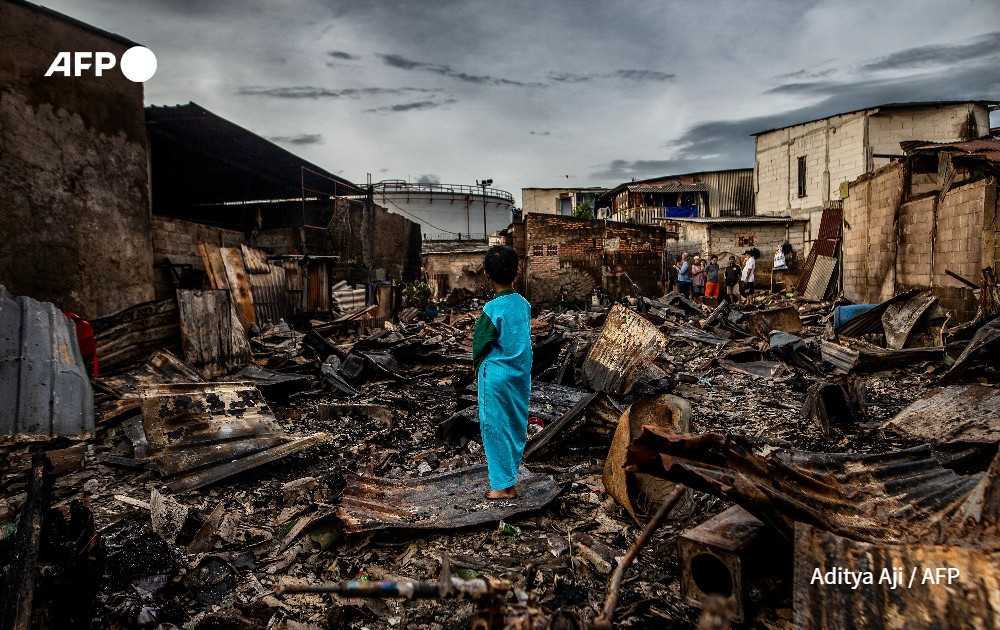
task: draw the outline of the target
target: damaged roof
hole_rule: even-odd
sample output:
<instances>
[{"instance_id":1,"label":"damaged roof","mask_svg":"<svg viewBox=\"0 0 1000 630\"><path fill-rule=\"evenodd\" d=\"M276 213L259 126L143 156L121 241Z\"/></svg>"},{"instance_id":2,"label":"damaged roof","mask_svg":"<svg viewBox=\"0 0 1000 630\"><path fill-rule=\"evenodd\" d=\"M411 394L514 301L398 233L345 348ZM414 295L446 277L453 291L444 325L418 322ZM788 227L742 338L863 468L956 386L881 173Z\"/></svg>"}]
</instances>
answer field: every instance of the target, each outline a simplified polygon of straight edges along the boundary
<instances>
[{"instance_id":1,"label":"damaged roof","mask_svg":"<svg viewBox=\"0 0 1000 630\"><path fill-rule=\"evenodd\" d=\"M150 142L152 180L156 182L153 198L153 213L170 215L177 210L230 203L324 197L363 194L360 187L284 149L270 141L190 101L187 105L146 107L146 121Z\"/></svg>"},{"instance_id":2,"label":"damaged roof","mask_svg":"<svg viewBox=\"0 0 1000 630\"><path fill-rule=\"evenodd\" d=\"M959 152L971 157L979 157L992 162L1000 162L1000 138L991 136L965 141L941 143L917 140L900 142L903 151L908 154L928 152L937 152L942 150Z\"/></svg>"}]
</instances>

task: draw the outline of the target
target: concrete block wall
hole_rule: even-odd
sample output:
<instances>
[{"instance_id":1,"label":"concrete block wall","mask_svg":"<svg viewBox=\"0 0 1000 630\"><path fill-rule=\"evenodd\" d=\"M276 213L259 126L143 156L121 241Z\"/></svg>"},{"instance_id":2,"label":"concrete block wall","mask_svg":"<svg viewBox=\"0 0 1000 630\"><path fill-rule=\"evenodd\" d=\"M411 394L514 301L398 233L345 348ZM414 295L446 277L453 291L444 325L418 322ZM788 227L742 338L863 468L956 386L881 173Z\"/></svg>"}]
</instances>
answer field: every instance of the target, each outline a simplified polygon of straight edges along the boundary
<instances>
[{"instance_id":1,"label":"concrete block wall","mask_svg":"<svg viewBox=\"0 0 1000 630\"><path fill-rule=\"evenodd\" d=\"M797 209L821 208L824 201L839 198L839 182L852 180L864 172L864 111L833 117L762 134L756 137L755 181L756 195L756 210L758 215L787 215ZM806 157L806 196L798 197L798 159L802 156Z\"/></svg>"},{"instance_id":2,"label":"concrete block wall","mask_svg":"<svg viewBox=\"0 0 1000 630\"><path fill-rule=\"evenodd\" d=\"M153 263L189 264L194 270L206 270L198 248L198 243L209 243L220 246L236 247L248 242L241 231L225 229L168 217L152 216L153 244ZM157 268L154 275L157 298L172 296L176 288L171 272L164 268Z\"/></svg>"},{"instance_id":3,"label":"concrete block wall","mask_svg":"<svg viewBox=\"0 0 1000 630\"><path fill-rule=\"evenodd\" d=\"M451 291L457 288L465 289L475 294L481 294L486 287L486 282L482 275L477 272L483 264L484 252L467 252L437 253L422 255L423 271L436 299L446 299Z\"/></svg>"},{"instance_id":4,"label":"concrete block wall","mask_svg":"<svg viewBox=\"0 0 1000 630\"><path fill-rule=\"evenodd\" d=\"M900 213L897 271L897 282L902 285L924 287L932 286L932 235L934 223L933 219L936 202L936 197L927 197L922 199L903 204Z\"/></svg>"},{"instance_id":5,"label":"concrete block wall","mask_svg":"<svg viewBox=\"0 0 1000 630\"><path fill-rule=\"evenodd\" d=\"M845 235L843 244L844 290L845 296L857 303L871 303L880 302L893 296L896 291L896 251L895 216L901 202L904 177L902 164L893 164L867 177L857 180L851 185L848 198L844 200Z\"/></svg>"},{"instance_id":6,"label":"concrete block wall","mask_svg":"<svg viewBox=\"0 0 1000 630\"><path fill-rule=\"evenodd\" d=\"M900 141L916 139L941 142L948 142L972 139L989 133L988 113L984 107L971 104L958 104L923 108L888 110L873 114L869 119L869 146L872 154L882 154L895 155L901 154ZM874 164L876 168L888 163L889 158L874 158Z\"/></svg>"},{"instance_id":7,"label":"concrete block wall","mask_svg":"<svg viewBox=\"0 0 1000 630\"><path fill-rule=\"evenodd\" d=\"M995 182L985 179L949 191L939 205L937 215L937 228L934 243L934 266L931 282L933 287L962 286L959 282L946 274L944 270L950 270L977 283L981 282L982 274L984 221L987 200L991 196L987 192L988 188L995 191Z\"/></svg>"}]
</instances>

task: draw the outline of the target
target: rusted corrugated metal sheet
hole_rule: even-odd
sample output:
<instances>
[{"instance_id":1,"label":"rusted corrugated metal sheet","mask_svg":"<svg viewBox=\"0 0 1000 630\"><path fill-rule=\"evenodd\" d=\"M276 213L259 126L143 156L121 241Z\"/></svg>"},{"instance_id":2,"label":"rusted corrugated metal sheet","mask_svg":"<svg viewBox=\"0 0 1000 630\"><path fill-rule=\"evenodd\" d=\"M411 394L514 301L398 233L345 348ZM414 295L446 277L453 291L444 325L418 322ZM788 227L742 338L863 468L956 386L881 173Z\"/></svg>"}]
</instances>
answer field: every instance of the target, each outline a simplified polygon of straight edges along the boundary
<instances>
[{"instance_id":1,"label":"rusted corrugated metal sheet","mask_svg":"<svg viewBox=\"0 0 1000 630\"><path fill-rule=\"evenodd\" d=\"M834 240L842 238L843 218L843 212L842 208L826 208L822 211L817 239L821 240L834 239Z\"/></svg>"},{"instance_id":2,"label":"rusted corrugated metal sheet","mask_svg":"<svg viewBox=\"0 0 1000 630\"><path fill-rule=\"evenodd\" d=\"M583 372L593 388L611 394L622 395L631 390L635 374L648 365L666 348L667 340L657 327L633 311L615 303L608 315L600 336L594 343L583 365Z\"/></svg>"},{"instance_id":3,"label":"rusted corrugated metal sheet","mask_svg":"<svg viewBox=\"0 0 1000 630\"><path fill-rule=\"evenodd\" d=\"M755 205L753 185L753 169L740 169L727 171L702 173L699 177L708 187L708 203L709 215L713 217L728 217L753 216Z\"/></svg>"},{"instance_id":4,"label":"rusted corrugated metal sheet","mask_svg":"<svg viewBox=\"0 0 1000 630\"><path fill-rule=\"evenodd\" d=\"M895 349L903 349L910 340L922 319L925 323L929 317L931 308L938 301L934 295L926 295L917 297L906 302L890 305L882 316L883 327L888 347ZM939 342L935 345L943 345Z\"/></svg>"},{"instance_id":5,"label":"rusted corrugated metal sheet","mask_svg":"<svg viewBox=\"0 0 1000 630\"><path fill-rule=\"evenodd\" d=\"M337 514L347 532L352 533L385 529L451 529L498 521L517 514L542 508L559 495L560 488L550 476L533 473L525 468L521 467L517 486L518 498L510 500L491 500L485 498L489 483L486 465L482 464L423 478L400 480L352 475L346 475L347 483Z\"/></svg>"},{"instance_id":6,"label":"rusted corrugated metal sheet","mask_svg":"<svg viewBox=\"0 0 1000 630\"><path fill-rule=\"evenodd\" d=\"M1000 587L1000 553L983 551L962 546L894 545L859 542L799 522L795 527L794 612L793 624L797 630L820 630L850 628L885 630L901 628L915 629L962 628L987 630L1000 627L1000 603L997 598Z\"/></svg>"},{"instance_id":7,"label":"rusted corrugated metal sheet","mask_svg":"<svg viewBox=\"0 0 1000 630\"><path fill-rule=\"evenodd\" d=\"M52 303L43 303L26 296L13 297L0 285L0 436L77 436L92 433L94 429L93 394L85 365L80 352L74 325Z\"/></svg>"},{"instance_id":8,"label":"rusted corrugated metal sheet","mask_svg":"<svg viewBox=\"0 0 1000 630\"><path fill-rule=\"evenodd\" d=\"M196 291L192 290L177 290L180 313L182 344L186 361L206 379L216 378L248 364L251 360L251 352L248 340L230 302L230 292L225 290Z\"/></svg>"},{"instance_id":9,"label":"rusted corrugated metal sheet","mask_svg":"<svg viewBox=\"0 0 1000 630\"><path fill-rule=\"evenodd\" d=\"M800 294L804 294L806 290L812 274L818 256L836 257L839 241L835 240L818 240L813 242L805 264L804 265L796 287L796 292Z\"/></svg>"},{"instance_id":10,"label":"rusted corrugated metal sheet","mask_svg":"<svg viewBox=\"0 0 1000 630\"><path fill-rule=\"evenodd\" d=\"M180 320L176 297L171 297L160 300L143 303L95 320L90 321L94 331L101 374L114 374L127 369L147 358L156 350L180 351Z\"/></svg>"},{"instance_id":11,"label":"rusted corrugated metal sheet","mask_svg":"<svg viewBox=\"0 0 1000 630\"><path fill-rule=\"evenodd\" d=\"M264 251L249 247L243 243L241 250L245 267L248 273L253 274L266 274L271 272L271 266L267 259L267 255Z\"/></svg>"},{"instance_id":12,"label":"rusted corrugated metal sheet","mask_svg":"<svg viewBox=\"0 0 1000 630\"><path fill-rule=\"evenodd\" d=\"M992 444L1000 441L1000 389L977 384L946 387L933 389L901 411L883 426L909 436L935 444L952 443L973 443Z\"/></svg>"},{"instance_id":13,"label":"rusted corrugated metal sheet","mask_svg":"<svg viewBox=\"0 0 1000 630\"><path fill-rule=\"evenodd\" d=\"M756 447L742 437L710 434L678 436L658 428L645 427L642 434L632 443L626 463L631 469L659 476L734 501L791 540L796 520L843 536L876 543L964 544L988 550L1000 549L1000 458L994 460L988 472L963 476L943 467L934 457L928 445L884 454L825 454Z\"/></svg>"},{"instance_id":14,"label":"rusted corrugated metal sheet","mask_svg":"<svg viewBox=\"0 0 1000 630\"><path fill-rule=\"evenodd\" d=\"M920 289L911 289L895 296L873 308L851 319L835 329L837 336L858 337L883 331L882 316L891 305L907 301L919 293Z\"/></svg>"},{"instance_id":15,"label":"rusted corrugated metal sheet","mask_svg":"<svg viewBox=\"0 0 1000 630\"><path fill-rule=\"evenodd\" d=\"M234 247L221 247L206 243L199 243L199 248L212 288L216 290L226 289L231 293L232 304L236 314L245 332L256 322L252 292L250 282L243 258L242 249Z\"/></svg>"},{"instance_id":16,"label":"rusted corrugated metal sheet","mask_svg":"<svg viewBox=\"0 0 1000 630\"><path fill-rule=\"evenodd\" d=\"M284 267L272 265L268 273L249 273L249 280L253 295L253 304L258 325L276 324L282 319L290 321L292 313L292 305L289 300Z\"/></svg>"}]
</instances>

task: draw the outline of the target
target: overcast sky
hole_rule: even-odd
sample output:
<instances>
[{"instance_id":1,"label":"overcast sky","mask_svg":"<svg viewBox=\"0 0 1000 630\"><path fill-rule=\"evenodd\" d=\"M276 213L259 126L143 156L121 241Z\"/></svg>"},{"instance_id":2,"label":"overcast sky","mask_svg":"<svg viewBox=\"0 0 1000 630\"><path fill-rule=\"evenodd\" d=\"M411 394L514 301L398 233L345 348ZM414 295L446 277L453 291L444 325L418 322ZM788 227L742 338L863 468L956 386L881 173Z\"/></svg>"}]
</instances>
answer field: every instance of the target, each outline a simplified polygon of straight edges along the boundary
<instances>
[{"instance_id":1,"label":"overcast sky","mask_svg":"<svg viewBox=\"0 0 1000 630\"><path fill-rule=\"evenodd\" d=\"M50 0L44 5L148 46L158 57L158 72L146 85L146 104L171 105L193 101L352 181L399 179L465 184L487 177L519 200L521 187L612 186L628 179L753 165L753 132L882 103L921 100L1000 99L1000 2L996 0L770 0L622 2L593 1L317 0Z\"/></svg>"}]
</instances>

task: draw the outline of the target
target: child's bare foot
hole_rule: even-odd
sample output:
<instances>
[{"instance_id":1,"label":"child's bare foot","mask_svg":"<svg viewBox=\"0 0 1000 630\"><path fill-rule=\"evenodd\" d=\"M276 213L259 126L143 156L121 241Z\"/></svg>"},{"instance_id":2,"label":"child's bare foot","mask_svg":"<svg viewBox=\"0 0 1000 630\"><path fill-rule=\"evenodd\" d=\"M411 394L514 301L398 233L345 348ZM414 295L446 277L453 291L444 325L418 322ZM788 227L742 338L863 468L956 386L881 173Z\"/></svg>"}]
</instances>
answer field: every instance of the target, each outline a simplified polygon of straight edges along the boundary
<instances>
[{"instance_id":1,"label":"child's bare foot","mask_svg":"<svg viewBox=\"0 0 1000 630\"><path fill-rule=\"evenodd\" d=\"M500 490L488 490L485 495L487 499L510 499L517 498L517 492L514 486Z\"/></svg>"}]
</instances>

